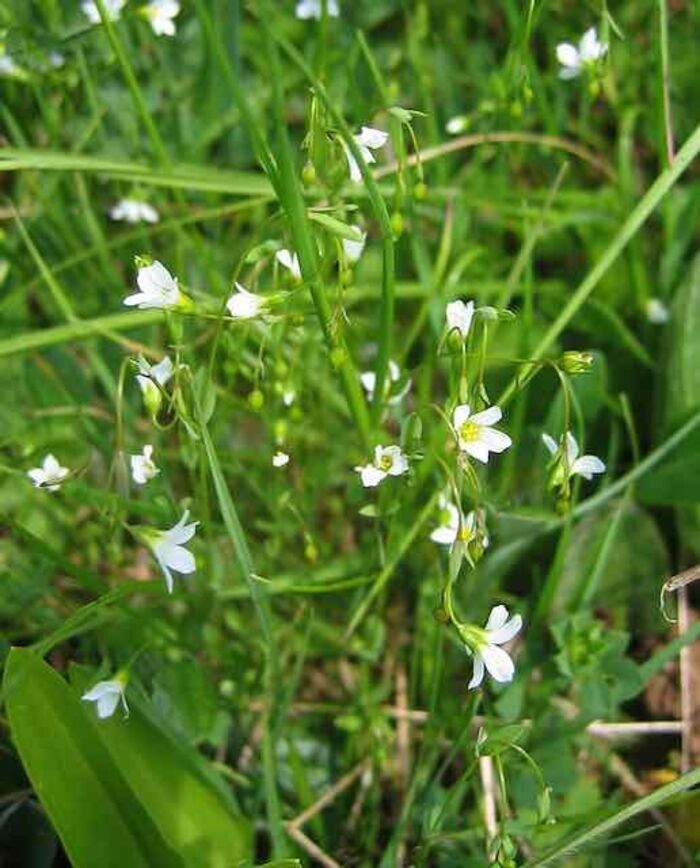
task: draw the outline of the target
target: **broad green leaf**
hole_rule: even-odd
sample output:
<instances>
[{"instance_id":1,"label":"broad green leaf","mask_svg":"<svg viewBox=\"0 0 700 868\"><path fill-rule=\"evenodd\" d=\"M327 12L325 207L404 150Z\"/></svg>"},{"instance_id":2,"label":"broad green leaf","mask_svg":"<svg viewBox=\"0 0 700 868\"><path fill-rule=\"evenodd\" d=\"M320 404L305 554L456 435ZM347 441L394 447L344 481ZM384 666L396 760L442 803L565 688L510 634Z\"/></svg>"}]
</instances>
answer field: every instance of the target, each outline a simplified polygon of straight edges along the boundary
<instances>
[{"instance_id":1,"label":"broad green leaf","mask_svg":"<svg viewBox=\"0 0 700 868\"><path fill-rule=\"evenodd\" d=\"M8 656L3 685L11 733L32 785L54 826L74 868L124 868L169 868L185 864L164 839L141 803L135 797L123 772L106 749L87 709L58 674L31 651L14 647ZM141 760L146 765L148 761L145 753Z\"/></svg>"}]
</instances>

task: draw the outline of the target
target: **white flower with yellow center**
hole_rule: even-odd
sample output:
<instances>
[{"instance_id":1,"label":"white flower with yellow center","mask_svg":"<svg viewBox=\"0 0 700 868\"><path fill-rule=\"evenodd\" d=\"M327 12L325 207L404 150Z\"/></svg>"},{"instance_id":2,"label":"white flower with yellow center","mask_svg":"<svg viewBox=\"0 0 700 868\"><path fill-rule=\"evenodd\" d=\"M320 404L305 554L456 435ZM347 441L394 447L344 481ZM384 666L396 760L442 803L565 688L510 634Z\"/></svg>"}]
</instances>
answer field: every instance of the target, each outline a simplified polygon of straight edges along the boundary
<instances>
[{"instance_id":1,"label":"white flower with yellow center","mask_svg":"<svg viewBox=\"0 0 700 868\"><path fill-rule=\"evenodd\" d=\"M322 16L322 0L299 0L296 5L295 14L298 19L305 20L313 19L320 20ZM338 0L327 0L327 13L329 17L339 17L340 13Z\"/></svg>"},{"instance_id":2,"label":"white flower with yellow center","mask_svg":"<svg viewBox=\"0 0 700 868\"><path fill-rule=\"evenodd\" d=\"M460 300L457 300L446 305L446 322L448 333L457 332L463 341L467 338L470 330L475 309L474 302L470 300L466 303Z\"/></svg>"},{"instance_id":3,"label":"white flower with yellow center","mask_svg":"<svg viewBox=\"0 0 700 868\"><path fill-rule=\"evenodd\" d=\"M170 309L181 305L185 298L180 289L177 280L162 263L156 260L151 265L139 267L137 277L139 292L125 298L123 303L127 306L136 306L140 309Z\"/></svg>"},{"instance_id":4,"label":"white flower with yellow center","mask_svg":"<svg viewBox=\"0 0 700 868\"><path fill-rule=\"evenodd\" d=\"M180 4L174 0L152 0L141 10L147 19L156 35L174 36L176 32L176 26L174 20L180 12Z\"/></svg>"},{"instance_id":5,"label":"white flower with yellow center","mask_svg":"<svg viewBox=\"0 0 700 868\"><path fill-rule=\"evenodd\" d=\"M363 126L359 134L353 136L355 142L360 152L365 163L370 164L377 162L372 150L381 149L386 143L388 139L388 133L374 128ZM360 167L347 145L343 141L343 147L345 151L349 169L351 180L355 182L361 182L362 178Z\"/></svg>"},{"instance_id":6,"label":"white flower with yellow center","mask_svg":"<svg viewBox=\"0 0 700 868\"><path fill-rule=\"evenodd\" d=\"M286 466L290 460L290 455L279 450L274 453L272 460L273 467L278 468L282 468Z\"/></svg>"},{"instance_id":7,"label":"white flower with yellow center","mask_svg":"<svg viewBox=\"0 0 700 868\"><path fill-rule=\"evenodd\" d=\"M580 75L582 71L595 65L604 57L608 49L608 45L598 39L596 28L592 27L585 32L577 47L567 42L558 44L556 50L557 58L561 67L559 71L559 78L565 80L572 79Z\"/></svg>"},{"instance_id":8,"label":"white flower with yellow center","mask_svg":"<svg viewBox=\"0 0 700 868\"><path fill-rule=\"evenodd\" d=\"M159 215L155 208L146 202L127 198L119 201L110 209L109 214L110 218L114 221L126 222L132 224L143 222L154 224L159 221Z\"/></svg>"},{"instance_id":9,"label":"white flower with yellow center","mask_svg":"<svg viewBox=\"0 0 700 868\"><path fill-rule=\"evenodd\" d=\"M134 482L141 485L146 484L160 472L153 460L153 446L149 444L144 446L142 454L135 454L130 456L130 460L132 475Z\"/></svg>"},{"instance_id":10,"label":"white flower with yellow center","mask_svg":"<svg viewBox=\"0 0 700 868\"><path fill-rule=\"evenodd\" d=\"M407 472L409 467L408 460L398 445L392 445L387 447L379 446L375 448L373 463L353 468L360 474L361 481L363 486L369 488L378 486L387 476L400 476Z\"/></svg>"},{"instance_id":11,"label":"white flower with yellow center","mask_svg":"<svg viewBox=\"0 0 700 868\"><path fill-rule=\"evenodd\" d=\"M556 485L566 481L574 475L579 475L590 482L594 475L605 472L606 467L603 461L596 456L590 454L580 455L580 450L577 442L572 433L567 431L564 438L564 442L559 444L547 433L542 434L543 443L551 456L560 455L560 461L556 469L552 483Z\"/></svg>"},{"instance_id":12,"label":"white flower with yellow center","mask_svg":"<svg viewBox=\"0 0 700 868\"><path fill-rule=\"evenodd\" d=\"M235 319L251 319L260 315L264 310L266 306L266 300L261 296L251 292L236 281L235 286L236 291L231 295L226 303L227 308L231 317Z\"/></svg>"},{"instance_id":13,"label":"white flower with yellow center","mask_svg":"<svg viewBox=\"0 0 700 868\"><path fill-rule=\"evenodd\" d=\"M52 454L48 454L44 459L41 467L31 469L26 473L32 481L35 487L44 489L51 492L58 491L62 483L70 473L69 469L60 465L58 461Z\"/></svg>"},{"instance_id":14,"label":"white flower with yellow center","mask_svg":"<svg viewBox=\"0 0 700 868\"><path fill-rule=\"evenodd\" d=\"M114 679L101 681L96 684L81 697L82 701L95 702L97 714L100 719L110 718L121 700L126 717L129 711L125 696L125 690L127 682L126 674L118 673Z\"/></svg>"},{"instance_id":15,"label":"white flower with yellow center","mask_svg":"<svg viewBox=\"0 0 700 868\"><path fill-rule=\"evenodd\" d=\"M489 539L486 529L483 510L472 510L460 520L460 512L457 506L443 495L438 502L440 524L430 533L430 540L438 544L453 546L459 539L467 545L474 541L478 541L483 549L489 548Z\"/></svg>"},{"instance_id":16,"label":"white flower with yellow center","mask_svg":"<svg viewBox=\"0 0 700 868\"><path fill-rule=\"evenodd\" d=\"M405 396L411 388L412 382L409 377L404 386L395 394L391 394L392 387L401 380L401 371L397 364L391 359L388 364L388 375L385 379L385 396L388 396L388 403L394 405L400 402ZM376 383L376 374L372 371L365 371L360 376L360 381L367 394L368 401L373 401Z\"/></svg>"},{"instance_id":17,"label":"white flower with yellow center","mask_svg":"<svg viewBox=\"0 0 700 868\"><path fill-rule=\"evenodd\" d=\"M196 568L196 562L193 554L183 546L195 535L198 522L188 523L189 510L186 510L178 523L170 529L164 531L147 528L139 528L138 534L150 547L163 572L169 594L173 592L173 580L172 571L183 574L192 574Z\"/></svg>"},{"instance_id":18,"label":"white flower with yellow center","mask_svg":"<svg viewBox=\"0 0 700 868\"><path fill-rule=\"evenodd\" d=\"M515 637L522 629L522 619L519 614L508 619L508 610L504 605L494 606L483 629L472 625L464 625L460 627L460 634L473 658L473 674L467 689L473 689L481 685L486 670L496 682L505 683L512 681L515 670L513 661L508 653L501 647Z\"/></svg>"},{"instance_id":19,"label":"white flower with yellow center","mask_svg":"<svg viewBox=\"0 0 700 868\"><path fill-rule=\"evenodd\" d=\"M508 435L492 426L502 419L502 413L499 407L493 406L472 415L470 405L457 405L453 412L453 425L460 450L475 459L483 463L488 462L490 452L501 453L512 445L512 440Z\"/></svg>"},{"instance_id":20,"label":"white flower with yellow center","mask_svg":"<svg viewBox=\"0 0 700 868\"><path fill-rule=\"evenodd\" d=\"M276 256L277 261L286 269L290 272L293 278L298 281L301 280L302 276L299 260L297 254L287 249L281 249L277 251Z\"/></svg>"}]
</instances>

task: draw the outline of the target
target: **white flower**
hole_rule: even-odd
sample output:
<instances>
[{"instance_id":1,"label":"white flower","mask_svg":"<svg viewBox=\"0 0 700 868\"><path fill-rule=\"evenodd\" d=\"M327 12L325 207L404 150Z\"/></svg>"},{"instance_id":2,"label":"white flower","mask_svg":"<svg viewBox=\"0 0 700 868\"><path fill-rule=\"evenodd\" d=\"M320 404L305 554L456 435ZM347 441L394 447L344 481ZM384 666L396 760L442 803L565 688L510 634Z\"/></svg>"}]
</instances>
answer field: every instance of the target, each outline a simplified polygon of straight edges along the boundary
<instances>
[{"instance_id":1,"label":"white flower","mask_svg":"<svg viewBox=\"0 0 700 868\"><path fill-rule=\"evenodd\" d=\"M63 54L57 51L51 51L47 58L49 66L55 69L62 68L65 64L65 58Z\"/></svg>"},{"instance_id":2,"label":"white flower","mask_svg":"<svg viewBox=\"0 0 700 868\"><path fill-rule=\"evenodd\" d=\"M385 379L385 392L388 396L393 385L401 380L401 371L397 364L391 359L388 364L388 375ZM373 401L376 383L376 374L372 371L365 371L360 376L360 381L367 394L368 400ZM388 403L394 405L398 403L403 399L410 389L412 382L409 377L404 386L400 391L388 398Z\"/></svg>"},{"instance_id":3,"label":"white flower","mask_svg":"<svg viewBox=\"0 0 700 868\"><path fill-rule=\"evenodd\" d=\"M119 201L110 209L109 214L110 218L115 221L121 221L133 224L144 222L154 224L159 221L159 215L155 208L146 202L127 198Z\"/></svg>"},{"instance_id":4,"label":"white flower","mask_svg":"<svg viewBox=\"0 0 700 868\"><path fill-rule=\"evenodd\" d=\"M312 19L320 20L322 16L322 0L299 0L296 5L295 14L298 19L307 20ZM338 17L340 13L339 9L338 0L327 0L327 12L329 17Z\"/></svg>"},{"instance_id":5,"label":"white flower","mask_svg":"<svg viewBox=\"0 0 700 868\"><path fill-rule=\"evenodd\" d=\"M174 0L152 0L142 10L156 35L174 36L176 32L175 17L180 13L180 4Z\"/></svg>"},{"instance_id":6,"label":"white flower","mask_svg":"<svg viewBox=\"0 0 700 868\"><path fill-rule=\"evenodd\" d=\"M173 590L173 578L171 570L183 574L192 574L196 568L196 563L193 554L183 546L194 536L198 522L187 524L190 510L186 510L178 523L170 529L163 531L147 529L142 530L142 535L149 545L164 574L167 588L170 594Z\"/></svg>"},{"instance_id":7,"label":"white flower","mask_svg":"<svg viewBox=\"0 0 700 868\"><path fill-rule=\"evenodd\" d=\"M103 0L103 4L109 20L114 21L119 19L122 10L127 0ZM94 0L84 0L81 4L81 8L92 24L99 24L101 21L99 10Z\"/></svg>"},{"instance_id":8,"label":"white flower","mask_svg":"<svg viewBox=\"0 0 700 868\"><path fill-rule=\"evenodd\" d=\"M162 400L161 388L165 386L174 373L174 367L169 357L165 356L158 364L151 365L140 355L138 361L138 372L136 378L143 395L145 405L152 416L156 416L160 408Z\"/></svg>"},{"instance_id":9,"label":"white flower","mask_svg":"<svg viewBox=\"0 0 700 868\"><path fill-rule=\"evenodd\" d=\"M657 298L650 298L646 304L646 316L650 323L658 325L664 324L670 320L670 313L667 307Z\"/></svg>"},{"instance_id":10,"label":"white flower","mask_svg":"<svg viewBox=\"0 0 700 868\"><path fill-rule=\"evenodd\" d=\"M572 79L578 76L584 69L597 63L607 53L608 45L598 39L596 29L592 27L585 32L577 47L569 43L561 43L557 45L556 54L561 67L559 71L559 78L565 80Z\"/></svg>"},{"instance_id":11,"label":"white flower","mask_svg":"<svg viewBox=\"0 0 700 868\"><path fill-rule=\"evenodd\" d=\"M474 302L470 300L466 303L460 300L447 304L445 313L448 332L457 331L462 339L466 339L470 330L475 308Z\"/></svg>"},{"instance_id":12,"label":"white flower","mask_svg":"<svg viewBox=\"0 0 700 868\"><path fill-rule=\"evenodd\" d=\"M440 512L440 524L434 529L430 535L431 541L441 545L453 545L457 538L460 525L460 513L458 508L443 495L440 498L438 505Z\"/></svg>"},{"instance_id":13,"label":"white flower","mask_svg":"<svg viewBox=\"0 0 700 868\"><path fill-rule=\"evenodd\" d=\"M45 458L41 467L31 469L26 473L32 481L35 487L45 489L52 492L56 491L60 489L61 484L70 473L69 469L61 466L57 460L52 454L48 454Z\"/></svg>"},{"instance_id":14,"label":"white flower","mask_svg":"<svg viewBox=\"0 0 700 868\"><path fill-rule=\"evenodd\" d=\"M459 405L453 411L453 423L460 450L483 463L488 463L489 452L501 453L512 445L512 440L508 435L490 426L502 419L502 413L499 407L495 406L490 407L478 413L472 414L469 405Z\"/></svg>"},{"instance_id":15,"label":"white flower","mask_svg":"<svg viewBox=\"0 0 700 868\"><path fill-rule=\"evenodd\" d=\"M283 452L278 450L273 456L272 463L275 468L283 468L289 463L290 457L289 455Z\"/></svg>"},{"instance_id":16,"label":"white flower","mask_svg":"<svg viewBox=\"0 0 700 868\"><path fill-rule=\"evenodd\" d=\"M285 249L280 249L276 254L276 259L282 266L290 271L294 279L300 280L302 276L299 261L297 254Z\"/></svg>"},{"instance_id":17,"label":"white flower","mask_svg":"<svg viewBox=\"0 0 700 868\"><path fill-rule=\"evenodd\" d=\"M126 717L129 711L125 696L126 678L119 674L112 680L100 681L80 697L84 701L95 702L98 718L103 719L109 718L114 713L120 700L123 705Z\"/></svg>"},{"instance_id":18,"label":"white flower","mask_svg":"<svg viewBox=\"0 0 700 868\"><path fill-rule=\"evenodd\" d=\"M345 255L348 261L352 264L356 263L360 258L363 252L365 246L367 235L363 232L359 241L352 240L346 238L342 239L342 244Z\"/></svg>"},{"instance_id":19,"label":"white flower","mask_svg":"<svg viewBox=\"0 0 700 868\"><path fill-rule=\"evenodd\" d=\"M289 388L284 391L282 395L282 401L285 407L289 407L293 404L296 398L296 393L294 389Z\"/></svg>"},{"instance_id":20,"label":"white flower","mask_svg":"<svg viewBox=\"0 0 700 868\"><path fill-rule=\"evenodd\" d=\"M485 670L499 683L511 682L516 668L509 654L500 646L510 641L522 629L522 618L517 614L508 620L508 610L504 605L493 607L483 630L472 626L463 628L462 634L473 657L473 674L467 689L477 688L482 682Z\"/></svg>"},{"instance_id":21,"label":"white flower","mask_svg":"<svg viewBox=\"0 0 700 868\"><path fill-rule=\"evenodd\" d=\"M266 300L260 296L249 291L236 281L235 286L236 290L225 303L231 317L238 319L249 319L254 318L260 314L264 309L266 305Z\"/></svg>"},{"instance_id":22,"label":"white flower","mask_svg":"<svg viewBox=\"0 0 700 868\"><path fill-rule=\"evenodd\" d=\"M134 294L125 298L123 303L127 306L136 306L140 309L165 309L175 307L182 302L183 296L179 288L177 279L157 260L151 264L138 269L137 282L140 292Z\"/></svg>"},{"instance_id":23,"label":"white flower","mask_svg":"<svg viewBox=\"0 0 700 868\"><path fill-rule=\"evenodd\" d=\"M368 488L377 486L388 476L400 476L408 471L408 461L399 446L393 445L388 447L376 446L373 463L363 466L358 466L354 468L360 475L363 486Z\"/></svg>"},{"instance_id":24,"label":"white flower","mask_svg":"<svg viewBox=\"0 0 700 868\"><path fill-rule=\"evenodd\" d=\"M353 136L355 142L359 149L365 163L370 164L377 161L372 151L381 148L386 144L388 137L388 133L374 128L363 126L359 134ZM355 182L360 182L362 179L361 171L359 166L348 146L343 141L343 145L346 155L351 179Z\"/></svg>"},{"instance_id":25,"label":"white flower","mask_svg":"<svg viewBox=\"0 0 700 868\"><path fill-rule=\"evenodd\" d=\"M140 484L145 484L153 478L160 472L153 460L153 447L149 445L144 446L142 454L131 455L130 458L132 477L135 483Z\"/></svg>"},{"instance_id":26,"label":"white flower","mask_svg":"<svg viewBox=\"0 0 700 868\"><path fill-rule=\"evenodd\" d=\"M572 433L567 431L565 437L566 451L563 456L564 462L562 472L566 474L566 479L578 474L587 480L591 480L594 474L599 474L605 472L606 466L600 458L589 454L579 456L579 446ZM560 447L550 435L543 433L542 438L544 445L552 456L560 452Z\"/></svg>"},{"instance_id":27,"label":"white flower","mask_svg":"<svg viewBox=\"0 0 700 868\"><path fill-rule=\"evenodd\" d=\"M448 120L445 128L447 133L451 135L456 135L465 132L468 126L468 119L464 116L455 116Z\"/></svg>"}]
</instances>

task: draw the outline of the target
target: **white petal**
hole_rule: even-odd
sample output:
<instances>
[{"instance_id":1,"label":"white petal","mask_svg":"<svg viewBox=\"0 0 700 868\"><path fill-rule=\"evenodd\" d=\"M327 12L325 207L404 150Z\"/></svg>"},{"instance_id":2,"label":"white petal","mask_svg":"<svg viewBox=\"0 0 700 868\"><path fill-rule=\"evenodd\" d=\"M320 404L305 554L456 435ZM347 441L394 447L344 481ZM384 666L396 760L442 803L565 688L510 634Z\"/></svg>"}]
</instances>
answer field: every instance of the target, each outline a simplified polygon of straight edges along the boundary
<instances>
[{"instance_id":1,"label":"white petal","mask_svg":"<svg viewBox=\"0 0 700 868\"><path fill-rule=\"evenodd\" d=\"M177 290L177 283L171 274L160 261L156 260L151 265L139 268L137 276L137 283L141 291L148 295L156 293L171 293Z\"/></svg>"},{"instance_id":2,"label":"white petal","mask_svg":"<svg viewBox=\"0 0 700 868\"><path fill-rule=\"evenodd\" d=\"M512 617L505 623L496 628L486 630L489 644L494 645L502 645L510 641L513 637L519 633L522 628L522 619L519 614Z\"/></svg>"},{"instance_id":3,"label":"white petal","mask_svg":"<svg viewBox=\"0 0 700 868\"><path fill-rule=\"evenodd\" d=\"M344 141L342 144L345 151L350 177L353 182L358 183L362 181L362 176L360 168L354 156Z\"/></svg>"},{"instance_id":4,"label":"white petal","mask_svg":"<svg viewBox=\"0 0 700 868\"><path fill-rule=\"evenodd\" d=\"M181 545L166 545L161 548L161 557L164 563L171 569L179 573L186 574L190 574L196 570L196 562L193 554Z\"/></svg>"},{"instance_id":5,"label":"white petal","mask_svg":"<svg viewBox=\"0 0 700 868\"><path fill-rule=\"evenodd\" d=\"M392 476L399 476L407 472L409 468L408 460L398 447L389 447L394 448L398 451L392 455L392 464L387 473Z\"/></svg>"},{"instance_id":6,"label":"white petal","mask_svg":"<svg viewBox=\"0 0 700 868\"><path fill-rule=\"evenodd\" d=\"M279 451L274 454L272 459L272 463L275 468L281 468L285 466L289 463L290 458L289 454Z\"/></svg>"},{"instance_id":7,"label":"white petal","mask_svg":"<svg viewBox=\"0 0 700 868\"><path fill-rule=\"evenodd\" d=\"M471 421L480 426L490 426L501 420L502 416L502 410L497 406L492 406L471 416Z\"/></svg>"},{"instance_id":8,"label":"white petal","mask_svg":"<svg viewBox=\"0 0 700 868\"><path fill-rule=\"evenodd\" d=\"M100 719L105 719L111 716L114 712L119 701L119 693L111 693L104 695L97 700L97 714Z\"/></svg>"},{"instance_id":9,"label":"white petal","mask_svg":"<svg viewBox=\"0 0 700 868\"><path fill-rule=\"evenodd\" d=\"M157 364L150 368L150 373L159 385L164 386L169 380L171 378L174 371L173 363L167 355Z\"/></svg>"},{"instance_id":10,"label":"white petal","mask_svg":"<svg viewBox=\"0 0 700 868\"><path fill-rule=\"evenodd\" d=\"M143 307L143 310L153 306L150 300L152 298L144 293L139 292L132 295L128 296L123 300L123 304L127 306L137 306Z\"/></svg>"},{"instance_id":11,"label":"white petal","mask_svg":"<svg viewBox=\"0 0 700 868\"><path fill-rule=\"evenodd\" d=\"M451 545L455 542L457 535L457 530L453 527L446 525L441 525L433 530L430 536L430 540L441 545Z\"/></svg>"},{"instance_id":12,"label":"white petal","mask_svg":"<svg viewBox=\"0 0 700 868\"><path fill-rule=\"evenodd\" d=\"M364 487L375 487L380 484L387 474L383 471L371 464L355 468L360 474L362 483Z\"/></svg>"},{"instance_id":13,"label":"white petal","mask_svg":"<svg viewBox=\"0 0 700 868\"><path fill-rule=\"evenodd\" d=\"M362 237L360 241L357 241L349 239L343 239L342 243L345 255L351 264L358 261L361 256L365 246L367 236L366 233L362 233Z\"/></svg>"},{"instance_id":14,"label":"white petal","mask_svg":"<svg viewBox=\"0 0 700 868\"><path fill-rule=\"evenodd\" d=\"M488 462L489 452L489 448L483 441L479 440L464 441L460 440L460 449L482 463L486 464Z\"/></svg>"},{"instance_id":15,"label":"white petal","mask_svg":"<svg viewBox=\"0 0 700 868\"><path fill-rule=\"evenodd\" d=\"M573 434L569 431L567 431L565 436L566 448L566 454L568 466L571 468L579 454L579 446Z\"/></svg>"},{"instance_id":16,"label":"white petal","mask_svg":"<svg viewBox=\"0 0 700 868\"><path fill-rule=\"evenodd\" d=\"M502 604L492 608L484 628L486 630L498 630L505 624L508 619L508 609Z\"/></svg>"},{"instance_id":17,"label":"white petal","mask_svg":"<svg viewBox=\"0 0 700 868\"><path fill-rule=\"evenodd\" d=\"M362 147L376 149L383 147L388 139L388 133L374 128L363 126L359 134L355 136L356 143Z\"/></svg>"},{"instance_id":18,"label":"white petal","mask_svg":"<svg viewBox=\"0 0 700 868\"><path fill-rule=\"evenodd\" d=\"M575 46L569 43L560 43L556 49L556 54L558 62L563 66L578 71L581 61L578 50Z\"/></svg>"},{"instance_id":19,"label":"white petal","mask_svg":"<svg viewBox=\"0 0 700 868\"><path fill-rule=\"evenodd\" d=\"M558 73L559 79L564 80L571 80L579 76L581 71L581 66L575 67L561 67Z\"/></svg>"},{"instance_id":20,"label":"white petal","mask_svg":"<svg viewBox=\"0 0 700 868\"><path fill-rule=\"evenodd\" d=\"M591 27L584 34L579 43L579 53L583 62L591 62L596 61L603 57L607 50L607 45L598 39L595 27Z\"/></svg>"},{"instance_id":21,"label":"white petal","mask_svg":"<svg viewBox=\"0 0 700 868\"><path fill-rule=\"evenodd\" d=\"M363 387L367 393L369 398L373 398L376 382L376 377L375 373L371 371L361 373L360 380Z\"/></svg>"},{"instance_id":22,"label":"white petal","mask_svg":"<svg viewBox=\"0 0 700 868\"><path fill-rule=\"evenodd\" d=\"M446 307L446 320L448 331L457 330L460 334L462 338L466 338L470 330L474 312L474 301L469 301L466 305L463 301L460 300L449 303Z\"/></svg>"},{"instance_id":23,"label":"white petal","mask_svg":"<svg viewBox=\"0 0 700 868\"><path fill-rule=\"evenodd\" d=\"M82 695L82 700L89 701L96 701L105 695L112 694L118 695L122 689L120 682L113 680L105 680L97 683L89 690Z\"/></svg>"},{"instance_id":24,"label":"white petal","mask_svg":"<svg viewBox=\"0 0 700 868\"><path fill-rule=\"evenodd\" d=\"M485 666L490 675L498 682L502 683L511 681L513 677L515 669L513 662L508 653L498 646L492 645L487 645L481 648L479 652L483 660Z\"/></svg>"},{"instance_id":25,"label":"white petal","mask_svg":"<svg viewBox=\"0 0 700 868\"><path fill-rule=\"evenodd\" d=\"M480 441L486 445L489 450L496 453L500 453L509 448L512 444L511 438L506 434L494 428L485 428L481 430Z\"/></svg>"},{"instance_id":26,"label":"white petal","mask_svg":"<svg viewBox=\"0 0 700 868\"><path fill-rule=\"evenodd\" d=\"M541 437L544 444L549 453L553 456L558 450L558 446L555 440L551 436L546 433L542 433Z\"/></svg>"},{"instance_id":27,"label":"white petal","mask_svg":"<svg viewBox=\"0 0 700 868\"><path fill-rule=\"evenodd\" d=\"M473 673L468 685L468 689L474 689L480 686L484 677L484 663L479 653L475 653L473 659Z\"/></svg>"},{"instance_id":28,"label":"white petal","mask_svg":"<svg viewBox=\"0 0 700 868\"><path fill-rule=\"evenodd\" d=\"M596 456L592 455L583 455L574 462L571 468L571 473L580 475L585 479L590 480L594 474L604 473L606 469L604 462Z\"/></svg>"},{"instance_id":29,"label":"white petal","mask_svg":"<svg viewBox=\"0 0 700 868\"><path fill-rule=\"evenodd\" d=\"M470 419L470 406L466 404L456 406L453 412L453 426L458 430L464 423Z\"/></svg>"}]
</instances>

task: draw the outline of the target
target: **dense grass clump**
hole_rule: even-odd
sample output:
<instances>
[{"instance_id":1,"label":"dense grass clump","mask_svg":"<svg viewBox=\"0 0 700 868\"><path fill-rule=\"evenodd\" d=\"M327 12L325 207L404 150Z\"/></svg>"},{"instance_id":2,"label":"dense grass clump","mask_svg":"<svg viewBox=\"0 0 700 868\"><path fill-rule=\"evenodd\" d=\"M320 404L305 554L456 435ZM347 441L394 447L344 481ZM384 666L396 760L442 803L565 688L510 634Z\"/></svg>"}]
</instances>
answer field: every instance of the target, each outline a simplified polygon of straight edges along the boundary
<instances>
[{"instance_id":1,"label":"dense grass clump","mask_svg":"<svg viewBox=\"0 0 700 868\"><path fill-rule=\"evenodd\" d=\"M0 11L0 358L0 604L3 680L0 863L14 866L394 866L690 865L697 856L694 717L700 705L694 665L694 566L700 555L700 313L697 51L700 10L690 2L547 3L350 0L93 0L10 0Z\"/></svg>"}]
</instances>

